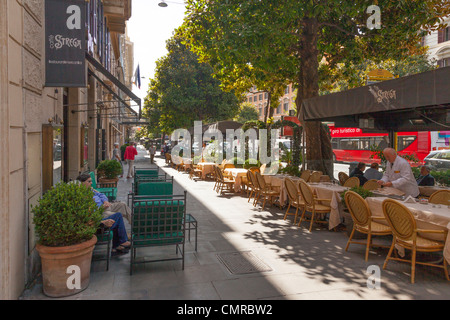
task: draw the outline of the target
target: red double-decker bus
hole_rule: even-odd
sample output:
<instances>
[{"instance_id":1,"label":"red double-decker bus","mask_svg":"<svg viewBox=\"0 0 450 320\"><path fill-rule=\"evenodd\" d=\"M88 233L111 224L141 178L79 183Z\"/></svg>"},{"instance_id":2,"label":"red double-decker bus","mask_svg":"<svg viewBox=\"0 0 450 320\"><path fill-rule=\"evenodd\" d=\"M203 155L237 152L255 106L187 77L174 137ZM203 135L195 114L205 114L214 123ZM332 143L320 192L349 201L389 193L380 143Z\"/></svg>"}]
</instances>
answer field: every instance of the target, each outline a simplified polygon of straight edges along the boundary
<instances>
[{"instance_id":1,"label":"red double-decker bus","mask_svg":"<svg viewBox=\"0 0 450 320\"><path fill-rule=\"evenodd\" d=\"M351 162L355 161L369 163L376 162L380 163L382 161L377 157L371 158L372 153L369 148L374 145L382 149L388 146L388 133L365 133L361 128L339 128L329 125L331 137L331 141L334 155L334 160L340 162ZM419 159L419 163L411 163L411 165L418 165L423 164L423 159L431 152L431 136L429 131L421 132L397 132L395 135L395 148L400 155L404 154L413 155Z\"/></svg>"}]
</instances>

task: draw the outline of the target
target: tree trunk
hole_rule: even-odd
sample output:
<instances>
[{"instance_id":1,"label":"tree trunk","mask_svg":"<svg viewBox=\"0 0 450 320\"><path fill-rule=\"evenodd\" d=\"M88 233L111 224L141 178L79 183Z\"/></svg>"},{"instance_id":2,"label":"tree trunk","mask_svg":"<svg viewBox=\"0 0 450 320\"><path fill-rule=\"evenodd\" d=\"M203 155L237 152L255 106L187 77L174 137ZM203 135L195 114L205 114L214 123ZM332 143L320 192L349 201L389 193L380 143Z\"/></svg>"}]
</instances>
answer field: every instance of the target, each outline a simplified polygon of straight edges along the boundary
<instances>
[{"instance_id":1,"label":"tree trunk","mask_svg":"<svg viewBox=\"0 0 450 320\"><path fill-rule=\"evenodd\" d=\"M319 26L318 21L314 18L303 18L303 31L300 38L301 46L300 52L301 62L299 78L299 87L296 102L298 115L300 116L301 106L303 99L313 98L319 95L319 77L318 70L319 66L317 45L318 41ZM300 119L305 130L304 131L306 143L306 165L308 170L319 170L333 178L333 173L332 150L329 135L326 128L318 121L304 121Z\"/></svg>"}]
</instances>

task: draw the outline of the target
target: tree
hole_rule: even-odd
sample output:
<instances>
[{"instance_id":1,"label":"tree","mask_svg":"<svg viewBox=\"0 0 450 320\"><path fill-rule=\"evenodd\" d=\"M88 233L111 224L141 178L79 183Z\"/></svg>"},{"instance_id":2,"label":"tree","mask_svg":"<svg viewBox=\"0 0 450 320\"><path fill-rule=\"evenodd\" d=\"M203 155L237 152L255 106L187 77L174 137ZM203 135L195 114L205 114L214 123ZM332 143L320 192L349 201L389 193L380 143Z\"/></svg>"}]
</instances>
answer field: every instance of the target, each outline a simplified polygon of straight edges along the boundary
<instances>
[{"instance_id":1,"label":"tree","mask_svg":"<svg viewBox=\"0 0 450 320\"><path fill-rule=\"evenodd\" d=\"M167 43L168 55L157 61L155 78L150 81L148 94L145 100L143 110L143 116L153 124L157 124L160 132L170 133L179 128L191 128L195 120L210 122L232 119L237 113L239 109L239 100L233 92L224 92L220 86L220 81L212 77L213 69L206 63L199 63L196 54L192 52L182 43L182 38L176 31L174 36Z\"/></svg>"},{"instance_id":2,"label":"tree","mask_svg":"<svg viewBox=\"0 0 450 320\"><path fill-rule=\"evenodd\" d=\"M258 112L251 103L245 102L241 104L239 112L237 116L234 120L241 123L245 123L245 122L254 120L258 120L259 116Z\"/></svg>"},{"instance_id":3,"label":"tree","mask_svg":"<svg viewBox=\"0 0 450 320\"><path fill-rule=\"evenodd\" d=\"M285 79L297 86L297 114L301 116L301 107L304 99L312 98L319 95L320 82L319 63L326 60L325 72L335 69L339 62L346 66L352 63L357 64L369 57L376 62L387 59L401 59L413 53L420 52L419 40L422 35L421 30L433 30L444 27L439 19L450 13L450 5L448 1L436 0L426 0L394 1L386 0L372 1L362 0L352 1L330 0L326 1L314 0L307 1L289 0L283 1L229 0L225 1L187 0L187 16L182 30L192 46L202 59L210 59L218 77L225 76L229 72L240 71L242 75L247 71L254 71L271 75L278 75L277 79ZM305 130L306 142L306 160L308 168L322 171L332 177L332 150L328 131L318 122L307 122L300 119ZM369 29L372 16L366 12L368 5L377 4L381 9L381 29Z\"/></svg>"}]
</instances>

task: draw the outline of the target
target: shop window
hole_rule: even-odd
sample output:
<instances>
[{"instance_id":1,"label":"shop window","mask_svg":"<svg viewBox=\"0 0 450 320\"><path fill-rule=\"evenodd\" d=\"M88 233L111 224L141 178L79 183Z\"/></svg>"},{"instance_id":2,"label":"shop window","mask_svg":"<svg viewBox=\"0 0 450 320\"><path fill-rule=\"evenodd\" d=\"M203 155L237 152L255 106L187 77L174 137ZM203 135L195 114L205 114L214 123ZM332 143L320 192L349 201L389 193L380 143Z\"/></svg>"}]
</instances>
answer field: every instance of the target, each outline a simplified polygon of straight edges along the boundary
<instances>
[{"instance_id":1,"label":"shop window","mask_svg":"<svg viewBox=\"0 0 450 320\"><path fill-rule=\"evenodd\" d=\"M43 125L42 132L42 163L43 185L43 193L62 180L63 176L63 146L64 148L63 139L63 127L61 126Z\"/></svg>"}]
</instances>

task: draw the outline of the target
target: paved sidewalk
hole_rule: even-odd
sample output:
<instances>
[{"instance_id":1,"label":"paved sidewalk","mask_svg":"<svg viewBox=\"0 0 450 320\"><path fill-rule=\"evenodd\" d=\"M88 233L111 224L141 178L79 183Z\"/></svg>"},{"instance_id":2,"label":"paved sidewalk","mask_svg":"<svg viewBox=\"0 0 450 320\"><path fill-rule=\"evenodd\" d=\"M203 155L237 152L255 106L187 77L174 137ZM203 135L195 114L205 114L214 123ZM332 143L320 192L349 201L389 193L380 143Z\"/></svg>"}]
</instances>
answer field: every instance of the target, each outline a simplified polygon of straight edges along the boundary
<instances>
[{"instance_id":1,"label":"paved sidewalk","mask_svg":"<svg viewBox=\"0 0 450 320\"><path fill-rule=\"evenodd\" d=\"M156 164L175 179L175 193L181 194L184 189L188 191L188 210L198 221L198 251L194 251L194 237L191 233L191 242L186 242L185 271L181 270L181 261L149 263L135 266L133 276L129 275L129 254L112 259L109 272L105 270L105 261L93 261L89 287L79 294L61 299L72 300L105 299L198 300L219 300L234 299L239 300L364 299L450 299L450 286L441 269L417 266L415 284L410 284L410 265L391 261L387 270L381 270L388 249L372 249L367 264L364 260L365 246L351 245L348 252L344 251L348 238L346 233L330 231L319 226L309 233L305 227L300 228L293 224L291 217L283 221L285 210L270 206L263 211L247 202L245 194L228 194L220 197L213 189L214 181L191 181L188 175L166 166L163 158L155 157ZM240 274L232 274L218 256L224 257L228 252L232 254L228 261L238 263L239 253L250 253L260 268L266 267L262 271ZM379 289L368 288L368 279L373 273L366 273L369 266L379 267L381 280ZM23 299L51 299L42 294L42 285L38 278L37 284L23 294ZM136 167L150 167L149 154L139 145ZM119 200L126 201L126 196L131 188L131 179L121 179L119 183ZM390 244L389 238L382 238L383 244ZM166 247L167 252L172 252L173 247Z\"/></svg>"}]
</instances>

